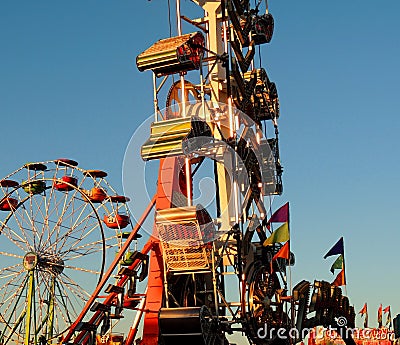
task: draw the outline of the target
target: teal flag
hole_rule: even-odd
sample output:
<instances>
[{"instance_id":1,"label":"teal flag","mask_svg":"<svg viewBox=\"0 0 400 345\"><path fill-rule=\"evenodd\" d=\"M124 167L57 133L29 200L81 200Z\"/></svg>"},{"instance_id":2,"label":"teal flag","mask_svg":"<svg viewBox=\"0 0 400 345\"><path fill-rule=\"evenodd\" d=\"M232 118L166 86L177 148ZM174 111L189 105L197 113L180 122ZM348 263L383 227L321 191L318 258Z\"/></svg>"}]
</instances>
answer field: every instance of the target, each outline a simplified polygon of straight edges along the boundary
<instances>
[{"instance_id":1,"label":"teal flag","mask_svg":"<svg viewBox=\"0 0 400 345\"><path fill-rule=\"evenodd\" d=\"M334 274L334 270L337 269L343 269L343 255L340 255L332 265L330 271L331 271L333 275Z\"/></svg>"}]
</instances>

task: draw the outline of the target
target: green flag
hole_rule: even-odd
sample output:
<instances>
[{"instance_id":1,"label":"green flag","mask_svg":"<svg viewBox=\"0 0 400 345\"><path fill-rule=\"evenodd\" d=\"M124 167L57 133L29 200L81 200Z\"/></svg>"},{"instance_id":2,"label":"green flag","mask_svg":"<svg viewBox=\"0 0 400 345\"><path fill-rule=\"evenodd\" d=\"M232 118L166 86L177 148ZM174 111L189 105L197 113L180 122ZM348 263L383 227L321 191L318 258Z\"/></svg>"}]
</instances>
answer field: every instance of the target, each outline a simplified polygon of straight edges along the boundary
<instances>
[{"instance_id":1,"label":"green flag","mask_svg":"<svg viewBox=\"0 0 400 345\"><path fill-rule=\"evenodd\" d=\"M288 241L289 239L289 232L288 223L286 222L271 234L271 236L266 239L263 244L264 246L271 245L275 243L279 243Z\"/></svg>"},{"instance_id":2,"label":"green flag","mask_svg":"<svg viewBox=\"0 0 400 345\"><path fill-rule=\"evenodd\" d=\"M332 265L330 271L331 271L333 275L334 274L334 270L337 269L343 269L343 255L340 255Z\"/></svg>"}]
</instances>

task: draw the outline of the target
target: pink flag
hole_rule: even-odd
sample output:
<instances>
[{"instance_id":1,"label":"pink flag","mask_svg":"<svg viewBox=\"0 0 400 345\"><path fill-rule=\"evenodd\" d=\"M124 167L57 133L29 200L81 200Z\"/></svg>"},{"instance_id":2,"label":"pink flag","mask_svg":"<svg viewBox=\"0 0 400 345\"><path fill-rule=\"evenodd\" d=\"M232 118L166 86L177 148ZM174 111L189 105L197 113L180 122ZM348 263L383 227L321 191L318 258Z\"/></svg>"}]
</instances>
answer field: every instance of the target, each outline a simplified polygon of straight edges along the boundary
<instances>
[{"instance_id":1,"label":"pink flag","mask_svg":"<svg viewBox=\"0 0 400 345\"><path fill-rule=\"evenodd\" d=\"M275 211L271 217L268 221L266 225L269 230L270 224L271 223L275 223L273 222L280 223L284 223L289 221L289 202L288 202L282 206L276 211Z\"/></svg>"}]
</instances>

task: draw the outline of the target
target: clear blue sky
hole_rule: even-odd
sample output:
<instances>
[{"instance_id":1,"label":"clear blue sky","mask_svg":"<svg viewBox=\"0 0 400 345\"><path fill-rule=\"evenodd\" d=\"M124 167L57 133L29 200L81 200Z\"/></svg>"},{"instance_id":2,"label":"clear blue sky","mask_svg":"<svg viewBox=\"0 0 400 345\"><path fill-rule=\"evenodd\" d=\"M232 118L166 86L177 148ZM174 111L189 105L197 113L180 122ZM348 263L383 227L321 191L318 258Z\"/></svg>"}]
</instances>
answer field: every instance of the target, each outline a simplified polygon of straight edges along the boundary
<instances>
[{"instance_id":1,"label":"clear blue sky","mask_svg":"<svg viewBox=\"0 0 400 345\"><path fill-rule=\"evenodd\" d=\"M348 293L357 311L368 301L371 325L375 324L378 305L392 305L393 315L400 312L398 293L400 278L397 270L400 234L397 216L399 212L400 168L398 134L400 127L399 67L400 51L398 20L400 2L396 0L283 1L270 0L270 11L275 16L276 28L272 42L263 51L263 60L271 78L277 83L281 104L280 132L282 162L284 166L284 195L275 199L275 208L289 200L291 208L292 247L298 259L293 271L293 280L333 279L329 269L333 259L322 260L323 254L343 235L345 239ZM139 73L135 66L135 57L155 41L168 36L167 0L128 0L4 1L0 1L0 176L5 176L26 162L66 157L78 160L83 168L107 170L112 185L121 191L121 175L124 152L133 132L152 112L151 73ZM133 199L140 205L141 196L132 195Z\"/></svg>"}]
</instances>

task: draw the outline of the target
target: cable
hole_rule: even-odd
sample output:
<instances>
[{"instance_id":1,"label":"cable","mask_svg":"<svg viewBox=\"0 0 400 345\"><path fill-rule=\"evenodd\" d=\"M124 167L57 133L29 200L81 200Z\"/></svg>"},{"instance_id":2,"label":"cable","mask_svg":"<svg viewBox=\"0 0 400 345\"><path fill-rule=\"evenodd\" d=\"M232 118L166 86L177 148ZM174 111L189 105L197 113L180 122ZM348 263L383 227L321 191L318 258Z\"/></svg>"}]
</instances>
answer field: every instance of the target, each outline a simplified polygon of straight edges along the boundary
<instances>
[{"instance_id":1,"label":"cable","mask_svg":"<svg viewBox=\"0 0 400 345\"><path fill-rule=\"evenodd\" d=\"M169 37L172 37L172 30L171 13L171 5L170 0L168 0L168 16L169 32ZM172 75L172 83L174 84L175 82L174 75Z\"/></svg>"},{"instance_id":2,"label":"cable","mask_svg":"<svg viewBox=\"0 0 400 345\"><path fill-rule=\"evenodd\" d=\"M169 31L169 36L172 37L172 30L171 15L171 7L170 0L168 0L168 15Z\"/></svg>"}]
</instances>

